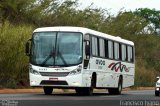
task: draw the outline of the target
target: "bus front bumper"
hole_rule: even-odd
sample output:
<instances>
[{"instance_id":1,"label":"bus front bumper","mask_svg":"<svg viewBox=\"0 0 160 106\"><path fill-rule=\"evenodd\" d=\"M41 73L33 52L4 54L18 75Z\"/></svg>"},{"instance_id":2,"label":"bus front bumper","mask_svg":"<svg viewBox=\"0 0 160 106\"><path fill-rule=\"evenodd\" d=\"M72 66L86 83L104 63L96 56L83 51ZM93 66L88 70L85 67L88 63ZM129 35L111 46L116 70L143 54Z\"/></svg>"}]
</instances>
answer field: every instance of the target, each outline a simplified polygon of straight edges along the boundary
<instances>
[{"instance_id":1,"label":"bus front bumper","mask_svg":"<svg viewBox=\"0 0 160 106\"><path fill-rule=\"evenodd\" d=\"M65 87L84 87L84 85L82 83L82 74L73 75L69 75L65 77L57 77L47 76L35 75L30 73L30 86L36 86L34 87L43 86L51 86L59 88L62 87L62 88Z\"/></svg>"}]
</instances>

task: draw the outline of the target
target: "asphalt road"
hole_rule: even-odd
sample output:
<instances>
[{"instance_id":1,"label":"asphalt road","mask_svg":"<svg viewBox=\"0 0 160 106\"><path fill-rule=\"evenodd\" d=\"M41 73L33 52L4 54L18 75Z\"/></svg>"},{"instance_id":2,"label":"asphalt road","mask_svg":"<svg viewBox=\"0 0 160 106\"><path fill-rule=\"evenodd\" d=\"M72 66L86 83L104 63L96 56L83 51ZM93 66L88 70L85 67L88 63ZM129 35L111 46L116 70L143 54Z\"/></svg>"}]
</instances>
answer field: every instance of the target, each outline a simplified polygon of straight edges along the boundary
<instances>
[{"instance_id":1,"label":"asphalt road","mask_svg":"<svg viewBox=\"0 0 160 106\"><path fill-rule=\"evenodd\" d=\"M21 93L3 94L1 92L0 97L0 106L160 106L160 97L158 97L154 96L154 90L134 90L130 91L124 91L123 90L122 95L109 95L107 91L105 92L96 92L92 95L94 96L79 96L74 93L54 93L51 95L44 95L44 93Z\"/></svg>"}]
</instances>

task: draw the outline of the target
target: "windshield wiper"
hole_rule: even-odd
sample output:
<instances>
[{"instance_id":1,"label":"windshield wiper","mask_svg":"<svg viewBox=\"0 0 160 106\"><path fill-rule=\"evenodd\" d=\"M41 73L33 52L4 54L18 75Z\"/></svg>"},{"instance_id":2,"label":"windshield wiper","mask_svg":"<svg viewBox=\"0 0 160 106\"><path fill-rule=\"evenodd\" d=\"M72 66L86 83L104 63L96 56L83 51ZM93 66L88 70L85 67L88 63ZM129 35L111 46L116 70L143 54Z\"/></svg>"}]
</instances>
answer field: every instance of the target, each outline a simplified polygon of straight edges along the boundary
<instances>
[{"instance_id":1,"label":"windshield wiper","mask_svg":"<svg viewBox=\"0 0 160 106\"><path fill-rule=\"evenodd\" d=\"M54 51L51 51L49 55L45 58L41 65L42 66L44 66L48 60L52 57L55 58L55 49L52 50ZM54 48L54 47L53 46L53 48Z\"/></svg>"},{"instance_id":2,"label":"windshield wiper","mask_svg":"<svg viewBox=\"0 0 160 106\"><path fill-rule=\"evenodd\" d=\"M58 48L58 54L63 62L65 66L69 66L68 65L64 58Z\"/></svg>"}]
</instances>

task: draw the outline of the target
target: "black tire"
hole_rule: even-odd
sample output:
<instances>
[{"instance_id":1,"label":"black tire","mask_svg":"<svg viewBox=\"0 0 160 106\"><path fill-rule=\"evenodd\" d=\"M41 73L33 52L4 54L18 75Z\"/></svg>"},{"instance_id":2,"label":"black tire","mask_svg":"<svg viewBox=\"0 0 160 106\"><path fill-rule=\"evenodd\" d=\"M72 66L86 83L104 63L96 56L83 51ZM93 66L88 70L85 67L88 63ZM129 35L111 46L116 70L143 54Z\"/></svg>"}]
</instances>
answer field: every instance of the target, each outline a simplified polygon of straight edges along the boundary
<instances>
[{"instance_id":1,"label":"black tire","mask_svg":"<svg viewBox=\"0 0 160 106\"><path fill-rule=\"evenodd\" d=\"M111 94L120 95L122 90L122 78L120 76L118 84L118 88L112 88L108 89L109 94Z\"/></svg>"},{"instance_id":2,"label":"black tire","mask_svg":"<svg viewBox=\"0 0 160 106\"><path fill-rule=\"evenodd\" d=\"M85 89L85 94L88 95L93 95L93 89L95 88L96 84L95 76L92 76L91 82L91 86L86 88Z\"/></svg>"},{"instance_id":3,"label":"black tire","mask_svg":"<svg viewBox=\"0 0 160 106\"><path fill-rule=\"evenodd\" d=\"M83 88L75 88L75 90L78 96L79 95L83 95Z\"/></svg>"},{"instance_id":4,"label":"black tire","mask_svg":"<svg viewBox=\"0 0 160 106\"><path fill-rule=\"evenodd\" d=\"M43 87L43 88L45 95L51 95L53 91L53 87Z\"/></svg>"},{"instance_id":5,"label":"black tire","mask_svg":"<svg viewBox=\"0 0 160 106\"><path fill-rule=\"evenodd\" d=\"M88 88L84 88L84 95L88 95L89 96L93 95L93 87L86 87Z\"/></svg>"},{"instance_id":6,"label":"black tire","mask_svg":"<svg viewBox=\"0 0 160 106\"><path fill-rule=\"evenodd\" d=\"M115 94L115 88L112 88L108 89L109 94L112 94L110 95Z\"/></svg>"},{"instance_id":7,"label":"black tire","mask_svg":"<svg viewBox=\"0 0 160 106\"><path fill-rule=\"evenodd\" d=\"M86 95L86 96L94 94L93 93L93 88L91 87L86 87L84 88L76 88L75 90L78 96L79 95Z\"/></svg>"},{"instance_id":8,"label":"black tire","mask_svg":"<svg viewBox=\"0 0 160 106\"><path fill-rule=\"evenodd\" d=\"M93 95L93 89L95 88L96 84L96 82L95 77L92 77L91 82L91 86L90 87L80 88L76 88L75 90L78 95L86 95L90 96Z\"/></svg>"},{"instance_id":9,"label":"black tire","mask_svg":"<svg viewBox=\"0 0 160 106\"><path fill-rule=\"evenodd\" d=\"M118 88L115 89L115 94L116 94L120 95L122 90L122 79L121 78L119 79Z\"/></svg>"},{"instance_id":10,"label":"black tire","mask_svg":"<svg viewBox=\"0 0 160 106\"><path fill-rule=\"evenodd\" d=\"M159 96L159 91L155 91L155 96Z\"/></svg>"}]
</instances>

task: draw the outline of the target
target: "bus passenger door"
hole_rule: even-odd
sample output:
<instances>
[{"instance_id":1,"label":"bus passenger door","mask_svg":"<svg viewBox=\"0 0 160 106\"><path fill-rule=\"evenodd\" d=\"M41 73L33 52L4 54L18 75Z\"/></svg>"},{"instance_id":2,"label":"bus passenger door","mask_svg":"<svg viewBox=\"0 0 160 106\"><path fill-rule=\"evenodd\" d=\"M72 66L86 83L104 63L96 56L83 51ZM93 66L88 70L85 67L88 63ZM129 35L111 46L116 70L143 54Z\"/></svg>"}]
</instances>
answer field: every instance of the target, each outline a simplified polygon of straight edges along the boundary
<instances>
[{"instance_id":1,"label":"bus passenger door","mask_svg":"<svg viewBox=\"0 0 160 106\"><path fill-rule=\"evenodd\" d=\"M92 72L90 70L90 44L89 35L85 35L84 37L83 46L83 73L82 78L83 76L82 80L83 78L83 83L85 87L89 87L91 82L91 78Z\"/></svg>"},{"instance_id":2,"label":"bus passenger door","mask_svg":"<svg viewBox=\"0 0 160 106\"><path fill-rule=\"evenodd\" d=\"M83 52L84 56L83 54L84 60L83 64L84 63L83 65L85 70L86 69L89 70L90 68L89 59L90 61L90 44L89 35L85 35L83 45L84 45L83 48Z\"/></svg>"}]
</instances>

